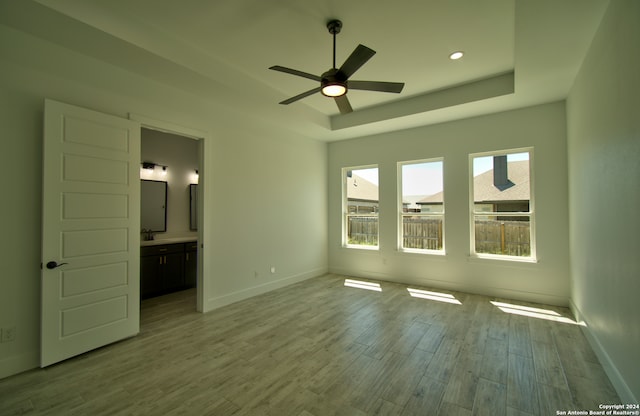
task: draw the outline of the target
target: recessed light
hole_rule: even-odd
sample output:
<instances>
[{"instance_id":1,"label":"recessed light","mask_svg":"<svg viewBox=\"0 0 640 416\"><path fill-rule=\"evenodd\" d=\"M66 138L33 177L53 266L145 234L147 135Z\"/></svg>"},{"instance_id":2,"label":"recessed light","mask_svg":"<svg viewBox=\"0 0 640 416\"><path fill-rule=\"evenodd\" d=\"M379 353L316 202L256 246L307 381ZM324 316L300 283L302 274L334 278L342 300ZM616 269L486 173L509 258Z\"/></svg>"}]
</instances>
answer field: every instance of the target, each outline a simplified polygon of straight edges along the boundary
<instances>
[{"instance_id":1,"label":"recessed light","mask_svg":"<svg viewBox=\"0 0 640 416\"><path fill-rule=\"evenodd\" d=\"M455 51L457 52L454 52L449 55L449 59L453 60L457 60L463 57L464 53L465 52L459 51Z\"/></svg>"}]
</instances>

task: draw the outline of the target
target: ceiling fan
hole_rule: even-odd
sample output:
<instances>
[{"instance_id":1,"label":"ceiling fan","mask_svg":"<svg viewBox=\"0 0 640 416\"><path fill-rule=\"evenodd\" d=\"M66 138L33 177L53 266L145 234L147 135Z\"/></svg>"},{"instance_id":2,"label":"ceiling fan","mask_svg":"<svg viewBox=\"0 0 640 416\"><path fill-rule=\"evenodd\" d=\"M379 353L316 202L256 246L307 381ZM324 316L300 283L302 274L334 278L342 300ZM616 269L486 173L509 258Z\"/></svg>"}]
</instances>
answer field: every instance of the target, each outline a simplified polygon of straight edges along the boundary
<instances>
[{"instance_id":1,"label":"ceiling fan","mask_svg":"<svg viewBox=\"0 0 640 416\"><path fill-rule=\"evenodd\" d=\"M361 44L356 47L340 68L336 68L336 36L342 28L342 22L338 20L332 20L327 23L328 32L333 35L333 67L320 76L289 68L276 65L269 68L269 69L307 78L319 82L321 85L279 103L286 105L321 91L325 96L334 98L341 114L349 113L353 111L346 94L349 89L396 93L401 93L405 83L391 82L367 81L350 80L348 79L377 52Z\"/></svg>"}]
</instances>

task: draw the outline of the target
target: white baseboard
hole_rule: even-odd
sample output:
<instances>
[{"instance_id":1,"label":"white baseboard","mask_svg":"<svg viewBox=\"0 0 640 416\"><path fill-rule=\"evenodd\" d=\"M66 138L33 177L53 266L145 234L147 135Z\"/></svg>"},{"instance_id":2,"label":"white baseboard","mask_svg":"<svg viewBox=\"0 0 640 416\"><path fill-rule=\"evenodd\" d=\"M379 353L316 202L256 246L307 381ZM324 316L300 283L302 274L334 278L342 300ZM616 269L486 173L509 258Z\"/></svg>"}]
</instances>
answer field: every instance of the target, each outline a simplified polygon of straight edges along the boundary
<instances>
[{"instance_id":1,"label":"white baseboard","mask_svg":"<svg viewBox=\"0 0 640 416\"><path fill-rule=\"evenodd\" d=\"M622 403L639 403L638 398L636 398L631 390L596 336L589 328L589 319L578 308L570 298L570 308L577 322L585 322L581 329L595 353L612 384L619 396Z\"/></svg>"},{"instance_id":2,"label":"white baseboard","mask_svg":"<svg viewBox=\"0 0 640 416\"><path fill-rule=\"evenodd\" d=\"M330 273L341 275L373 279L395 283L404 284L413 284L438 289L456 291L472 294L494 297L506 298L514 300L566 307L569 306L567 298L549 294L530 292L501 288L438 280L409 278L372 271L358 271L336 268L330 268Z\"/></svg>"},{"instance_id":3,"label":"white baseboard","mask_svg":"<svg viewBox=\"0 0 640 416\"><path fill-rule=\"evenodd\" d=\"M39 351L28 351L0 360L0 379L24 372L38 367L40 361Z\"/></svg>"},{"instance_id":4,"label":"white baseboard","mask_svg":"<svg viewBox=\"0 0 640 416\"><path fill-rule=\"evenodd\" d=\"M328 269L324 267L315 269L295 275L285 277L281 279L277 280L231 293L222 296L206 299L203 312L207 312L224 306L284 287L299 282L328 273Z\"/></svg>"}]
</instances>

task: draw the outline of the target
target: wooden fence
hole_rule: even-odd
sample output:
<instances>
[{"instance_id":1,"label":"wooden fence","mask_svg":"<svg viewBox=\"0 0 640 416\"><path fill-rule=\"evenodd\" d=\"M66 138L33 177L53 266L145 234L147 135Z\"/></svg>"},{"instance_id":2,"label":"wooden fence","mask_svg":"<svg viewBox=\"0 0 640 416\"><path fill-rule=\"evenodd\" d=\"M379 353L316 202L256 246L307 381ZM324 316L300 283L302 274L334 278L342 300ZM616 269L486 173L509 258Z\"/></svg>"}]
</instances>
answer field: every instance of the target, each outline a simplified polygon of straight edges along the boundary
<instances>
[{"instance_id":1,"label":"wooden fence","mask_svg":"<svg viewBox=\"0 0 640 416\"><path fill-rule=\"evenodd\" d=\"M477 253L496 254L515 256L531 256L530 239L530 223L525 221L487 220L475 222L475 249ZM443 228L441 219L415 216L417 217L403 217L403 248L416 249L441 250L443 246ZM356 245L378 245L378 217L361 217L351 216L348 222L348 243Z\"/></svg>"},{"instance_id":2,"label":"wooden fence","mask_svg":"<svg viewBox=\"0 0 640 416\"><path fill-rule=\"evenodd\" d=\"M443 235L442 228L442 221L438 219L419 217L405 217L403 220L403 248L438 250L442 248ZM348 243L356 245L378 245L378 217L359 217L353 216L349 217L348 228Z\"/></svg>"},{"instance_id":3,"label":"wooden fence","mask_svg":"<svg viewBox=\"0 0 640 416\"><path fill-rule=\"evenodd\" d=\"M442 250L443 246L443 234L442 219L438 218L429 218L418 216L413 217L403 217L402 225L403 227L403 248L410 249Z\"/></svg>"},{"instance_id":4,"label":"wooden fence","mask_svg":"<svg viewBox=\"0 0 640 416\"><path fill-rule=\"evenodd\" d=\"M378 217L362 217L350 216L348 219L348 234L347 232L348 240L348 244L361 245L372 245L374 246L378 245Z\"/></svg>"},{"instance_id":5,"label":"wooden fence","mask_svg":"<svg viewBox=\"0 0 640 416\"><path fill-rule=\"evenodd\" d=\"M530 221L485 220L487 221L475 221L475 248L477 253L496 254L515 256L531 256L530 239Z\"/></svg>"}]
</instances>

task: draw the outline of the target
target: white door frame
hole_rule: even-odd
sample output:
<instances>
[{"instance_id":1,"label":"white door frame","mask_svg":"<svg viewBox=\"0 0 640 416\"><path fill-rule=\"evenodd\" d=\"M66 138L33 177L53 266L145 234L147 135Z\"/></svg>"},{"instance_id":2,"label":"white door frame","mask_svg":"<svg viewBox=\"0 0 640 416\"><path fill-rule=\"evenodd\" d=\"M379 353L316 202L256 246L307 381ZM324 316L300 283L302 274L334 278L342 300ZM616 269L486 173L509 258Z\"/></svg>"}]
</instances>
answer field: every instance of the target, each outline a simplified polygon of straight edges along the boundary
<instances>
[{"instance_id":1,"label":"white door frame","mask_svg":"<svg viewBox=\"0 0 640 416\"><path fill-rule=\"evenodd\" d=\"M210 136L208 132L195 129L179 125L138 114L130 113L129 119L140 123L141 127L194 139L199 141L199 176L198 185L199 191L197 212L198 234L198 246L197 291L196 309L200 312L208 312L205 298L207 281L202 277L208 275L210 268L210 262L207 256L203 255L203 249L210 244L209 235L207 231L207 221L204 215L211 206L211 199L210 192L205 192L206 181L205 178L209 159L207 153L211 145Z\"/></svg>"}]
</instances>

